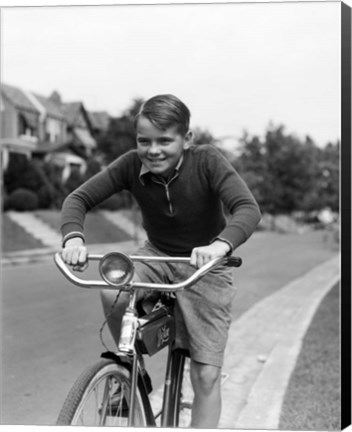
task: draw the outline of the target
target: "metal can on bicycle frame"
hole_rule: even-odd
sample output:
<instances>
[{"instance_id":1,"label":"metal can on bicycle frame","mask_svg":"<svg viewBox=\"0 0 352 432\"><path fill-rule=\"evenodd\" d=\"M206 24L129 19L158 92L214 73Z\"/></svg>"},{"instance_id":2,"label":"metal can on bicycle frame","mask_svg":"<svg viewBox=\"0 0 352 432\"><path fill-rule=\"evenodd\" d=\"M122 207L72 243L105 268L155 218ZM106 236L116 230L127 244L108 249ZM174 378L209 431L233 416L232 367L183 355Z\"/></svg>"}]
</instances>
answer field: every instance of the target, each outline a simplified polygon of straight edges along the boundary
<instances>
[{"instance_id":1,"label":"metal can on bicycle frame","mask_svg":"<svg viewBox=\"0 0 352 432\"><path fill-rule=\"evenodd\" d=\"M119 351L127 353L132 353L134 350L134 345L137 332L138 323L138 319L136 315L131 310L126 310L122 320L121 327L121 331L118 349Z\"/></svg>"}]
</instances>

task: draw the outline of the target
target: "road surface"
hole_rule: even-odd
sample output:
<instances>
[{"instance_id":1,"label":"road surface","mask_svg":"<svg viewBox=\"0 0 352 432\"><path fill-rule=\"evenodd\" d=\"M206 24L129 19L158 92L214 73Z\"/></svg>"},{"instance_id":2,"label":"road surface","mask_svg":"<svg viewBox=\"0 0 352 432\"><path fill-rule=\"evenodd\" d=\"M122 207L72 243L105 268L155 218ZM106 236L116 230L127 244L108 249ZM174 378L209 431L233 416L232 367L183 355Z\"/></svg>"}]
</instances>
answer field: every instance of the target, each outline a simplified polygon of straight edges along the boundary
<instances>
[{"instance_id":1,"label":"road surface","mask_svg":"<svg viewBox=\"0 0 352 432\"><path fill-rule=\"evenodd\" d=\"M54 266L53 261L49 260L43 263L8 267L3 269L1 297L2 311L2 403L1 424L10 424L53 425L65 397L73 382L84 368L96 360L101 352L105 350L100 343L99 330L104 319L97 290L87 290L73 286L61 276ZM238 252L245 260L242 269L235 270L236 284L241 287L234 303L233 318L236 319L258 301L286 284L320 262L329 258L334 253L323 248L315 236L307 249L307 240L299 236L271 236L268 242L268 237L260 233L253 240L240 248ZM164 352L147 361L155 389L161 384L163 374L159 374L163 363ZM104 332L104 338L109 347L114 348L107 329ZM291 246L295 252L295 257L290 252Z\"/></svg>"}]
</instances>

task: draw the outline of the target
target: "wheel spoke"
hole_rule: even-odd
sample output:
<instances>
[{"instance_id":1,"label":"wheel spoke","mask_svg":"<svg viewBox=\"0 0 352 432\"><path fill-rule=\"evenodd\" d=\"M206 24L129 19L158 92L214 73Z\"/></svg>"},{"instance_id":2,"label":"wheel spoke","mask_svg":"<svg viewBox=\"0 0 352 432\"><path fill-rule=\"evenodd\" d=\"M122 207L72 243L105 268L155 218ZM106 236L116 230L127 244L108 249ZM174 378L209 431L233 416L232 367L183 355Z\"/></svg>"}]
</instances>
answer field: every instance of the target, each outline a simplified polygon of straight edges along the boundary
<instances>
[{"instance_id":1,"label":"wheel spoke","mask_svg":"<svg viewBox=\"0 0 352 432\"><path fill-rule=\"evenodd\" d=\"M111 378L112 377L108 376L105 381L105 384L103 394L103 402L101 410L99 422L99 426L103 426L105 423L110 396L110 392L111 384L110 385Z\"/></svg>"},{"instance_id":2,"label":"wheel spoke","mask_svg":"<svg viewBox=\"0 0 352 432\"><path fill-rule=\"evenodd\" d=\"M126 426L128 418L130 397L130 375L129 371L112 360L103 360L85 371L78 379L67 397L58 419L57 424L95 426ZM141 396L137 388L135 410L136 426L146 426L146 416Z\"/></svg>"}]
</instances>

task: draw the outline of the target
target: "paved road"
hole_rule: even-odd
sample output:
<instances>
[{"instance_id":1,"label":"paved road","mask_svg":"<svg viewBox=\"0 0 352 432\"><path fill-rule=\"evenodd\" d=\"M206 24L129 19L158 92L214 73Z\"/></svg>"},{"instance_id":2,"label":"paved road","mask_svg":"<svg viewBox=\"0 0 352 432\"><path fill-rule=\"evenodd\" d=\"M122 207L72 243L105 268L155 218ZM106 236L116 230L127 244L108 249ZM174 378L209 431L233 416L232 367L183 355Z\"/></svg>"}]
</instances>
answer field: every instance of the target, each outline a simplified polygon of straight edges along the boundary
<instances>
[{"instance_id":1,"label":"paved road","mask_svg":"<svg viewBox=\"0 0 352 432\"><path fill-rule=\"evenodd\" d=\"M85 366L93 361L102 350L99 340L98 333L103 318L99 303L99 292L74 288L60 276L53 266L51 260L40 264L4 268L2 296L3 311L2 316L3 362L2 375L3 401L2 424L53 424L65 396L73 381ZM237 283L241 288L234 305L234 318L238 319L243 313L256 303L308 270L313 266L329 258L333 253L317 246L312 258L312 250L307 251L306 244L299 236L288 237L274 236L269 244L265 235L259 235L238 251L243 256L245 264L236 274ZM287 246L287 265L279 265L283 241ZM290 258L290 246L294 243L297 256ZM152 366L158 369L158 364L153 357ZM260 286L253 281L262 281ZM157 372L151 375L157 377ZM154 382L156 388L159 382Z\"/></svg>"},{"instance_id":2,"label":"paved road","mask_svg":"<svg viewBox=\"0 0 352 432\"><path fill-rule=\"evenodd\" d=\"M98 332L103 320L98 291L90 291L73 287L57 273L49 261L44 264L7 268L4 273L2 299L3 304L2 323L3 334L2 377L3 400L2 407L2 424L54 424L59 410L70 387L83 368L95 361L101 352L105 351L100 342ZM154 377L154 385L158 385L161 379L157 373L158 363L154 361L149 363ZM104 341L112 348L112 342L107 331L104 331Z\"/></svg>"}]
</instances>

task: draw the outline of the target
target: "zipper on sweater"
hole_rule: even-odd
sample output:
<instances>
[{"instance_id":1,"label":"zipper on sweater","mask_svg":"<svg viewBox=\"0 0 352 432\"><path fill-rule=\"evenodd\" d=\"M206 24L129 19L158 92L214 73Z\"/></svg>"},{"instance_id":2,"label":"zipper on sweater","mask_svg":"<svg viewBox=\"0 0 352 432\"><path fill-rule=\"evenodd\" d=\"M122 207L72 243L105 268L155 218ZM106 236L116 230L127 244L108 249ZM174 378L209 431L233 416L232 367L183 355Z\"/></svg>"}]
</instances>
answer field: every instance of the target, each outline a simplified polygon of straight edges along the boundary
<instances>
[{"instance_id":1,"label":"zipper on sweater","mask_svg":"<svg viewBox=\"0 0 352 432\"><path fill-rule=\"evenodd\" d=\"M178 177L178 173L176 173L167 183L165 180L161 181L157 178L153 177L153 181L164 186L167 199L169 206L169 211L172 216L174 212L174 210L171 201L170 195L169 186L172 181Z\"/></svg>"},{"instance_id":2,"label":"zipper on sweater","mask_svg":"<svg viewBox=\"0 0 352 432\"><path fill-rule=\"evenodd\" d=\"M173 214L173 209L170 197L169 188L168 183L166 184L164 184L167 198L169 204L169 208L170 214Z\"/></svg>"}]
</instances>

